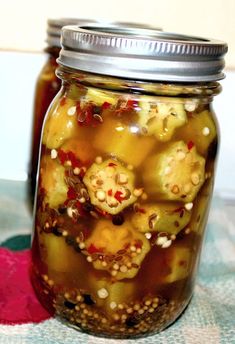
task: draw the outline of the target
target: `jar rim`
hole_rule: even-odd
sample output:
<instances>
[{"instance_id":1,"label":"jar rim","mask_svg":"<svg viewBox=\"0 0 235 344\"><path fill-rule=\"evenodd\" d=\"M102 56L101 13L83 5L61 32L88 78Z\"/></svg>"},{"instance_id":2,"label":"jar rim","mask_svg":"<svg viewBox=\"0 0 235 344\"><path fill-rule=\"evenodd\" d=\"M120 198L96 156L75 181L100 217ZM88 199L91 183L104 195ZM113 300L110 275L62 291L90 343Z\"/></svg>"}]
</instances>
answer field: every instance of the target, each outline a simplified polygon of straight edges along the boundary
<instances>
[{"instance_id":1,"label":"jar rim","mask_svg":"<svg viewBox=\"0 0 235 344\"><path fill-rule=\"evenodd\" d=\"M106 75L144 80L183 82L191 82L214 81L222 79L224 75L222 71L224 67L224 56L228 48L226 43L222 41L200 37L189 36L175 33L163 32L152 28L122 27L96 24L92 25L74 26L65 26L62 30L62 39L61 37L62 48L58 62L62 65L89 72L94 72Z\"/></svg>"}]
</instances>

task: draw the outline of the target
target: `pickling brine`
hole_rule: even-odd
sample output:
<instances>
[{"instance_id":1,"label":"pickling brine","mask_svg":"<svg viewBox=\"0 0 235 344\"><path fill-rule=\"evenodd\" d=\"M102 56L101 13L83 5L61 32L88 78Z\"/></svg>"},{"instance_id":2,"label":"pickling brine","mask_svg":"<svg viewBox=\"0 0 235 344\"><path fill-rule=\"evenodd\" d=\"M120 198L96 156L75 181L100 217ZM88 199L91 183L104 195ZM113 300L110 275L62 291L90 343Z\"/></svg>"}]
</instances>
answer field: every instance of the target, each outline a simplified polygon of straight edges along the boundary
<instances>
[{"instance_id":1,"label":"pickling brine","mask_svg":"<svg viewBox=\"0 0 235 344\"><path fill-rule=\"evenodd\" d=\"M219 84L215 82L200 84L184 84L140 82L88 73L61 66L57 74L63 81L63 88L53 102L47 115L42 136L35 220L35 231L32 249L33 256L32 275L33 284L41 301L52 313L59 316L74 327L93 334L118 338L136 337L161 331L175 320L182 312L191 298L197 270L202 242L214 180L214 173L218 139L216 123L211 105L212 97L221 90Z\"/></svg>"}]
</instances>

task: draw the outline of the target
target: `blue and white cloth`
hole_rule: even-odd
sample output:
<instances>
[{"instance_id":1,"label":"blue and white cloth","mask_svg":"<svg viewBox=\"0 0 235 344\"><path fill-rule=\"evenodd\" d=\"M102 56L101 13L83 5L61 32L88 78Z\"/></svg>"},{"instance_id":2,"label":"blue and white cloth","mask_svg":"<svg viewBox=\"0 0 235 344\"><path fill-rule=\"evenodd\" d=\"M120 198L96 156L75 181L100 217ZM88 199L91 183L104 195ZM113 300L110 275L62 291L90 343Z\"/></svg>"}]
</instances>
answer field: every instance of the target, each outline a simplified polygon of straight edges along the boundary
<instances>
[{"instance_id":1,"label":"blue and white cloth","mask_svg":"<svg viewBox=\"0 0 235 344\"><path fill-rule=\"evenodd\" d=\"M200 267L194 294L191 302L181 317L169 328L159 334L134 341L141 344L235 344L235 224L228 216L224 205L221 199L214 197L211 210L202 254ZM11 326L0 325L0 344L119 344L132 344L134 340L112 340L94 337L74 330L62 324L57 319L50 319L38 324L31 324ZM25 200L25 184L21 182L12 182L0 181L0 241L4 241L14 235L29 234L31 230L31 221Z\"/></svg>"}]
</instances>

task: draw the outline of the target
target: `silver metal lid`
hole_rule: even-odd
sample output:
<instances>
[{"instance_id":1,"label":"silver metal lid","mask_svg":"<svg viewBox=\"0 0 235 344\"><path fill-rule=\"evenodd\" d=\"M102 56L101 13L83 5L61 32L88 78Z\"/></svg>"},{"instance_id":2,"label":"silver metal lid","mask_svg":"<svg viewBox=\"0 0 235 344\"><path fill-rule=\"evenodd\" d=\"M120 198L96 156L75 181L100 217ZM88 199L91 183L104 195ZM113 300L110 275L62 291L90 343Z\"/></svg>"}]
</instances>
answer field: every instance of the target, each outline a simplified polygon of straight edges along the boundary
<instances>
[{"instance_id":1,"label":"silver metal lid","mask_svg":"<svg viewBox=\"0 0 235 344\"><path fill-rule=\"evenodd\" d=\"M67 26L62 29L62 36L61 40L62 48L58 61L62 65L88 72L100 74L140 80L187 82L205 82L219 80L223 78L224 56L227 51L227 44L221 41L176 34L147 29L108 26L104 27L93 25L91 26Z\"/></svg>"},{"instance_id":2,"label":"silver metal lid","mask_svg":"<svg viewBox=\"0 0 235 344\"><path fill-rule=\"evenodd\" d=\"M60 43L61 33L62 27L68 25L79 25L77 26L86 25L90 25L96 23L97 23L97 21L88 19L70 18L58 18L56 19L48 19L47 24L47 37L46 42L47 42L49 46L59 47L60 49L61 45Z\"/></svg>"}]
</instances>

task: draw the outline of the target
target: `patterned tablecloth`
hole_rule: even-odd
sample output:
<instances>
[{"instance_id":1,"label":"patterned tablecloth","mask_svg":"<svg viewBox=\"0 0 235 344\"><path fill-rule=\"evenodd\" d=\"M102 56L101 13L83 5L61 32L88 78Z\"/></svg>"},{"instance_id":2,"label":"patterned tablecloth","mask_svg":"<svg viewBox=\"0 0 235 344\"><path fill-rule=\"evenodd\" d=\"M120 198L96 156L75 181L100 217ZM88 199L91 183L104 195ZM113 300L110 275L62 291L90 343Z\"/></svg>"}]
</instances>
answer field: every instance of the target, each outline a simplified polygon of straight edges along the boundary
<instances>
[{"instance_id":1,"label":"patterned tablecloth","mask_svg":"<svg viewBox=\"0 0 235 344\"><path fill-rule=\"evenodd\" d=\"M216 344L222 343L226 344L235 343L235 223L228 217L225 205L220 198L214 197L207 230L205 244L203 249L199 274L193 298L183 315L171 326L160 334L136 340L140 344L160 343L165 344ZM25 192L25 182L14 182L0 181L0 243L4 246L16 250L20 243L21 249L29 247L29 236L31 229L31 218L27 208ZM57 320L51 318L39 323L31 323L20 325L0 325L0 344L80 344L115 344L121 341L98 338L85 334L80 333L62 324ZM122 340L122 344L134 343L133 340ZM0 260L0 271L3 267ZM0 298L2 292L0 289Z\"/></svg>"}]
</instances>

